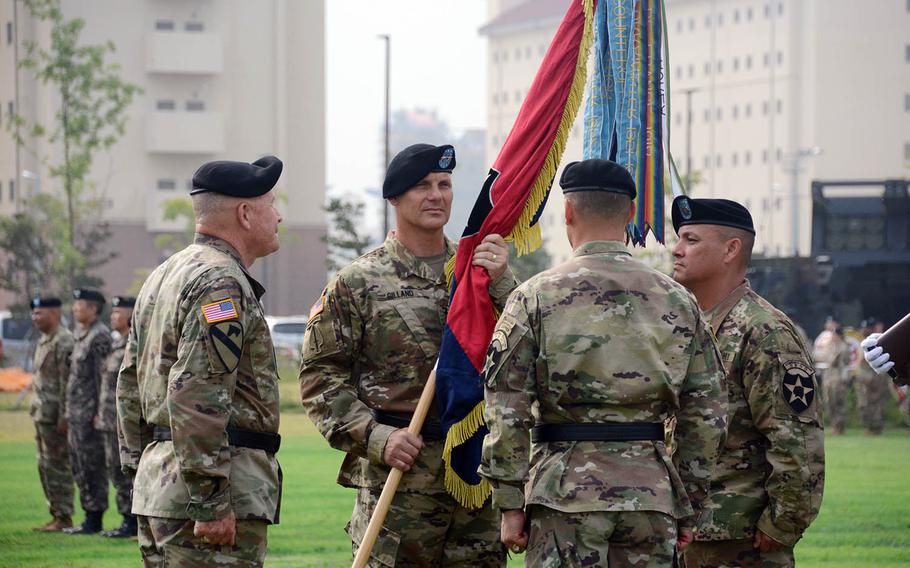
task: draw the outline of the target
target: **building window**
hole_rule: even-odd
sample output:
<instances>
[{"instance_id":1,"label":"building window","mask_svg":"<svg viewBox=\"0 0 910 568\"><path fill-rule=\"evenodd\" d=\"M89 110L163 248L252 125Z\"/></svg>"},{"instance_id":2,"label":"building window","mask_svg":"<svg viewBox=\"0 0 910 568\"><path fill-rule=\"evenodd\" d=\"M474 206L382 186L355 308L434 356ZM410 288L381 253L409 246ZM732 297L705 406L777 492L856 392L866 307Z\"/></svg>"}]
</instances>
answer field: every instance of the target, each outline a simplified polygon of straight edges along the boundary
<instances>
[{"instance_id":1,"label":"building window","mask_svg":"<svg viewBox=\"0 0 910 568\"><path fill-rule=\"evenodd\" d=\"M770 60L770 56L767 52L763 54L763 65L768 68Z\"/></svg>"},{"instance_id":2,"label":"building window","mask_svg":"<svg viewBox=\"0 0 910 568\"><path fill-rule=\"evenodd\" d=\"M738 9L735 9L733 13L733 22L735 23L739 23L740 19L740 13Z\"/></svg>"},{"instance_id":3,"label":"building window","mask_svg":"<svg viewBox=\"0 0 910 568\"><path fill-rule=\"evenodd\" d=\"M174 22L170 20L157 20L155 23L155 29L158 31L173 31L175 28Z\"/></svg>"},{"instance_id":4,"label":"building window","mask_svg":"<svg viewBox=\"0 0 910 568\"><path fill-rule=\"evenodd\" d=\"M525 59L530 59L531 57L531 48L530 46L526 46L524 55Z\"/></svg>"},{"instance_id":5,"label":"building window","mask_svg":"<svg viewBox=\"0 0 910 568\"><path fill-rule=\"evenodd\" d=\"M676 29L677 27L677 33L682 33L684 28L684 24L681 18L680 20L677 20L677 24Z\"/></svg>"},{"instance_id":6,"label":"building window","mask_svg":"<svg viewBox=\"0 0 910 568\"><path fill-rule=\"evenodd\" d=\"M768 160L768 151L767 149L763 149L762 154L762 162L763 164L767 164Z\"/></svg>"},{"instance_id":7,"label":"building window","mask_svg":"<svg viewBox=\"0 0 910 568\"><path fill-rule=\"evenodd\" d=\"M782 100L778 99L776 102L776 110L777 114L781 114L782 112Z\"/></svg>"},{"instance_id":8,"label":"building window","mask_svg":"<svg viewBox=\"0 0 910 568\"><path fill-rule=\"evenodd\" d=\"M716 157L715 165L719 168L722 167L722 157L719 153Z\"/></svg>"},{"instance_id":9,"label":"building window","mask_svg":"<svg viewBox=\"0 0 910 568\"><path fill-rule=\"evenodd\" d=\"M543 44L538 45L538 55L541 56L545 55L547 47Z\"/></svg>"},{"instance_id":10,"label":"building window","mask_svg":"<svg viewBox=\"0 0 910 568\"><path fill-rule=\"evenodd\" d=\"M723 14L721 13L720 12L717 16L717 26L720 27L722 26L724 21Z\"/></svg>"},{"instance_id":11,"label":"building window","mask_svg":"<svg viewBox=\"0 0 910 568\"><path fill-rule=\"evenodd\" d=\"M696 26L694 18L690 18L689 21L689 31L694 31Z\"/></svg>"},{"instance_id":12,"label":"building window","mask_svg":"<svg viewBox=\"0 0 910 568\"><path fill-rule=\"evenodd\" d=\"M521 92L520 90L516 90L515 93L515 101L516 103L520 103L522 99Z\"/></svg>"},{"instance_id":13,"label":"building window","mask_svg":"<svg viewBox=\"0 0 910 568\"><path fill-rule=\"evenodd\" d=\"M681 79L682 77L683 71L681 66L677 66L676 71L676 79Z\"/></svg>"},{"instance_id":14,"label":"building window","mask_svg":"<svg viewBox=\"0 0 910 568\"><path fill-rule=\"evenodd\" d=\"M15 182L14 180L10 180L8 185L8 189L9 201L11 202L15 202Z\"/></svg>"},{"instance_id":15,"label":"building window","mask_svg":"<svg viewBox=\"0 0 910 568\"><path fill-rule=\"evenodd\" d=\"M721 74L723 70L723 62L719 60L716 62L716 66L717 74Z\"/></svg>"},{"instance_id":16,"label":"building window","mask_svg":"<svg viewBox=\"0 0 910 568\"><path fill-rule=\"evenodd\" d=\"M492 54L492 59L494 64L497 64L499 60L498 51L494 50Z\"/></svg>"},{"instance_id":17,"label":"building window","mask_svg":"<svg viewBox=\"0 0 910 568\"><path fill-rule=\"evenodd\" d=\"M710 62L705 62L704 65L704 75L709 76L711 72L711 67Z\"/></svg>"},{"instance_id":18,"label":"building window","mask_svg":"<svg viewBox=\"0 0 910 568\"><path fill-rule=\"evenodd\" d=\"M157 179L157 189L162 190L176 190L176 181L173 179Z\"/></svg>"},{"instance_id":19,"label":"building window","mask_svg":"<svg viewBox=\"0 0 910 568\"><path fill-rule=\"evenodd\" d=\"M783 63L783 55L782 51L778 51L777 54L777 63L778 65L782 65Z\"/></svg>"},{"instance_id":20,"label":"building window","mask_svg":"<svg viewBox=\"0 0 910 568\"><path fill-rule=\"evenodd\" d=\"M770 7L767 3L764 7L763 11L765 19L770 17Z\"/></svg>"},{"instance_id":21,"label":"building window","mask_svg":"<svg viewBox=\"0 0 910 568\"><path fill-rule=\"evenodd\" d=\"M734 72L739 70L739 58L734 56L732 64L732 69Z\"/></svg>"},{"instance_id":22,"label":"building window","mask_svg":"<svg viewBox=\"0 0 910 568\"><path fill-rule=\"evenodd\" d=\"M156 103L156 110L164 110L168 111L175 110L176 106L174 100L166 99L159 99Z\"/></svg>"},{"instance_id":23,"label":"building window","mask_svg":"<svg viewBox=\"0 0 910 568\"><path fill-rule=\"evenodd\" d=\"M705 109L703 115L704 122L706 123L710 122L711 117L710 116L710 111L707 109Z\"/></svg>"},{"instance_id":24,"label":"building window","mask_svg":"<svg viewBox=\"0 0 910 568\"><path fill-rule=\"evenodd\" d=\"M910 161L910 142L906 143L905 142L904 151L904 159Z\"/></svg>"},{"instance_id":25,"label":"building window","mask_svg":"<svg viewBox=\"0 0 910 568\"><path fill-rule=\"evenodd\" d=\"M752 56L748 54L745 58L745 67L747 70L751 69L752 65Z\"/></svg>"},{"instance_id":26,"label":"building window","mask_svg":"<svg viewBox=\"0 0 910 568\"><path fill-rule=\"evenodd\" d=\"M14 101L8 101L7 110L8 119L14 115L15 113Z\"/></svg>"},{"instance_id":27,"label":"building window","mask_svg":"<svg viewBox=\"0 0 910 568\"><path fill-rule=\"evenodd\" d=\"M908 63L910 63L910 44L909 44L905 46L905 58Z\"/></svg>"},{"instance_id":28,"label":"building window","mask_svg":"<svg viewBox=\"0 0 910 568\"><path fill-rule=\"evenodd\" d=\"M738 164L738 154L735 152L733 152L731 158L731 166L735 168Z\"/></svg>"},{"instance_id":29,"label":"building window","mask_svg":"<svg viewBox=\"0 0 910 568\"><path fill-rule=\"evenodd\" d=\"M783 2L779 2L778 5L778 15L783 15L784 11L784 7Z\"/></svg>"},{"instance_id":30,"label":"building window","mask_svg":"<svg viewBox=\"0 0 910 568\"><path fill-rule=\"evenodd\" d=\"M751 155L750 151L745 151L743 157L743 161L746 166L750 165L751 161Z\"/></svg>"},{"instance_id":31,"label":"building window","mask_svg":"<svg viewBox=\"0 0 910 568\"><path fill-rule=\"evenodd\" d=\"M185 31L190 32L204 32L204 23L197 21L186 21L184 27Z\"/></svg>"},{"instance_id":32,"label":"building window","mask_svg":"<svg viewBox=\"0 0 910 568\"><path fill-rule=\"evenodd\" d=\"M677 112L676 115L676 122L677 126L681 126L682 124L682 116L681 112Z\"/></svg>"},{"instance_id":33,"label":"building window","mask_svg":"<svg viewBox=\"0 0 910 568\"><path fill-rule=\"evenodd\" d=\"M751 103L747 103L744 107L744 114L745 118L747 118L751 117Z\"/></svg>"},{"instance_id":34,"label":"building window","mask_svg":"<svg viewBox=\"0 0 910 568\"><path fill-rule=\"evenodd\" d=\"M732 117L734 120L738 118L739 112L738 106L737 105L733 105L732 110Z\"/></svg>"},{"instance_id":35,"label":"building window","mask_svg":"<svg viewBox=\"0 0 910 568\"><path fill-rule=\"evenodd\" d=\"M7 45L11 45L13 41L13 26L11 21L6 22L6 32L7 42L6 40Z\"/></svg>"},{"instance_id":36,"label":"building window","mask_svg":"<svg viewBox=\"0 0 910 568\"><path fill-rule=\"evenodd\" d=\"M0 182L0 202L2 202L2 182Z\"/></svg>"},{"instance_id":37,"label":"building window","mask_svg":"<svg viewBox=\"0 0 910 568\"><path fill-rule=\"evenodd\" d=\"M694 64L690 64L688 67L688 76L689 78L693 78L694 77L695 69Z\"/></svg>"},{"instance_id":38,"label":"building window","mask_svg":"<svg viewBox=\"0 0 910 568\"><path fill-rule=\"evenodd\" d=\"M502 62L504 62L504 63L508 61L508 51L504 49L502 52Z\"/></svg>"},{"instance_id":39,"label":"building window","mask_svg":"<svg viewBox=\"0 0 910 568\"><path fill-rule=\"evenodd\" d=\"M716 119L719 123L722 119L722 108L718 107L716 110Z\"/></svg>"},{"instance_id":40,"label":"building window","mask_svg":"<svg viewBox=\"0 0 910 568\"><path fill-rule=\"evenodd\" d=\"M706 169L710 168L710 157L707 155L705 155L703 161L703 167Z\"/></svg>"},{"instance_id":41,"label":"building window","mask_svg":"<svg viewBox=\"0 0 910 568\"><path fill-rule=\"evenodd\" d=\"M706 28L710 28L711 24L711 19L710 14L705 16L704 23L704 27ZM910 2L910 0L907 1Z\"/></svg>"},{"instance_id":42,"label":"building window","mask_svg":"<svg viewBox=\"0 0 910 568\"><path fill-rule=\"evenodd\" d=\"M194 112L201 112L205 110L205 105L204 101L198 100L187 100L185 107L187 111Z\"/></svg>"},{"instance_id":43,"label":"building window","mask_svg":"<svg viewBox=\"0 0 910 568\"><path fill-rule=\"evenodd\" d=\"M767 116L769 109L769 105L768 101L763 101L762 106L762 112L763 116Z\"/></svg>"},{"instance_id":44,"label":"building window","mask_svg":"<svg viewBox=\"0 0 910 568\"><path fill-rule=\"evenodd\" d=\"M780 162L782 158L783 154L783 153L781 148L777 148L775 158L777 162Z\"/></svg>"},{"instance_id":45,"label":"building window","mask_svg":"<svg viewBox=\"0 0 910 568\"><path fill-rule=\"evenodd\" d=\"M748 7L746 11L746 21L751 22L753 18L753 11L752 7Z\"/></svg>"},{"instance_id":46,"label":"building window","mask_svg":"<svg viewBox=\"0 0 910 568\"><path fill-rule=\"evenodd\" d=\"M498 99L499 101L498 93L494 93L492 99L493 105L496 106L498 105Z\"/></svg>"},{"instance_id":47,"label":"building window","mask_svg":"<svg viewBox=\"0 0 910 568\"><path fill-rule=\"evenodd\" d=\"M910 94L905 94L905 110L906 112L910 112ZM910 0L907 1L910 2Z\"/></svg>"},{"instance_id":48,"label":"building window","mask_svg":"<svg viewBox=\"0 0 910 568\"><path fill-rule=\"evenodd\" d=\"M521 58L521 50L520 48L516 48L515 50L514 57L516 61L520 60Z\"/></svg>"}]
</instances>

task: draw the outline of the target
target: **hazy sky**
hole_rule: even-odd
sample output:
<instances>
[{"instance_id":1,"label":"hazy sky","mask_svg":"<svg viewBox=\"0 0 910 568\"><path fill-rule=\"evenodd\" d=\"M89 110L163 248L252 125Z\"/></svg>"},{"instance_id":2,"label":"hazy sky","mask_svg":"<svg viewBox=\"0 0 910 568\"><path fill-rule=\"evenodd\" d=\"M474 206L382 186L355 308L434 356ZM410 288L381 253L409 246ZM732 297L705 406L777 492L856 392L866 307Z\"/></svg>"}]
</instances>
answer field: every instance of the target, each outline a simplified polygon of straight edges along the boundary
<instances>
[{"instance_id":1,"label":"hazy sky","mask_svg":"<svg viewBox=\"0 0 910 568\"><path fill-rule=\"evenodd\" d=\"M326 2L327 156L327 184L333 192L359 192L366 187L376 187L381 183L383 142L381 132L384 116L384 43L377 34L391 34L391 109L420 107L439 110L439 116L455 130L485 126L485 41L477 32L486 21L486 2L482 0L447 2L436 0L331 0Z\"/></svg>"}]
</instances>

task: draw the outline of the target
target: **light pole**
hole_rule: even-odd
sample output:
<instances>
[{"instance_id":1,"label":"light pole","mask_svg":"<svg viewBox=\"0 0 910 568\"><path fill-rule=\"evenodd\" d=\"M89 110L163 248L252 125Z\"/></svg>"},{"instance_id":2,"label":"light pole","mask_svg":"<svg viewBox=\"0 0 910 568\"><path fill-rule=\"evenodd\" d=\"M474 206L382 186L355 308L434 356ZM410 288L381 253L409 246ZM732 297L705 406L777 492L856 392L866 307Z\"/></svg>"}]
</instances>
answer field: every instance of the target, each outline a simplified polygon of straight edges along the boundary
<instances>
[{"instance_id":1,"label":"light pole","mask_svg":"<svg viewBox=\"0 0 910 568\"><path fill-rule=\"evenodd\" d=\"M390 160L390 149L389 145L390 135L390 34L381 34L377 37L385 41L385 100L384 123L384 156L383 173L385 176ZM383 233L380 240L385 239L389 232L388 209L388 201L383 198L383 204L382 208L383 214ZM380 189L383 184L380 183Z\"/></svg>"},{"instance_id":2,"label":"light pole","mask_svg":"<svg viewBox=\"0 0 910 568\"><path fill-rule=\"evenodd\" d=\"M791 155L789 163L785 169L791 176L791 197L792 201L791 210L791 236L793 240L792 248L794 258L799 256L799 175L802 169L803 162L809 158L817 156L821 154L823 150L817 146L799 149Z\"/></svg>"}]
</instances>

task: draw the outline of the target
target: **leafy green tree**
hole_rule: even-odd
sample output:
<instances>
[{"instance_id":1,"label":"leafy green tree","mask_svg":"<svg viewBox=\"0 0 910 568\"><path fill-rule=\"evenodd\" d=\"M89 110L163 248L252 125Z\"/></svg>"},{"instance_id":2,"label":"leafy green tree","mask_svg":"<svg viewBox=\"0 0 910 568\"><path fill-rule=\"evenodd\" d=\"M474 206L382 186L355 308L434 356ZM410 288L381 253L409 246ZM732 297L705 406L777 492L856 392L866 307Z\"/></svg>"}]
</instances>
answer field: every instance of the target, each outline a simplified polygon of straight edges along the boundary
<instances>
[{"instance_id":1,"label":"leafy green tree","mask_svg":"<svg viewBox=\"0 0 910 568\"><path fill-rule=\"evenodd\" d=\"M56 287L64 293L77 286L101 284L100 280L92 276L94 270L112 258L112 254L104 252L103 244L110 236L109 228L99 219L103 204L93 191L89 176L93 158L98 152L110 147L123 135L127 119L126 110L141 89L121 79L119 66L106 60L116 47L110 42L100 45L81 45L79 39L85 23L82 19L65 19L60 6L60 0L21 0L34 19L50 23L50 40L46 46L34 41L23 41L24 57L19 61L20 68L33 72L40 83L52 91L59 105L48 125L16 113L8 118L8 127L18 145L35 154L47 170L51 179L57 181L62 189L62 199L56 191L40 197L40 203L33 200L26 202L27 215L40 216L60 229L43 232L46 244L57 253L49 260L46 277L59 278ZM38 139L45 139L55 150L49 155L40 155L29 145Z\"/></svg>"},{"instance_id":2,"label":"leafy green tree","mask_svg":"<svg viewBox=\"0 0 910 568\"><path fill-rule=\"evenodd\" d=\"M360 233L358 227L362 225L364 203L335 197L330 199L324 210L330 216L329 232L321 239L327 244L328 252L326 263L326 267L333 272L338 270L353 260L367 252L371 243L370 238Z\"/></svg>"},{"instance_id":3,"label":"leafy green tree","mask_svg":"<svg viewBox=\"0 0 910 568\"><path fill-rule=\"evenodd\" d=\"M523 282L542 271L549 269L552 265L552 259L546 251L545 247L541 246L536 250L523 256L517 256L517 252L513 244L509 242L509 252L510 256L509 263L512 270L519 282Z\"/></svg>"}]
</instances>

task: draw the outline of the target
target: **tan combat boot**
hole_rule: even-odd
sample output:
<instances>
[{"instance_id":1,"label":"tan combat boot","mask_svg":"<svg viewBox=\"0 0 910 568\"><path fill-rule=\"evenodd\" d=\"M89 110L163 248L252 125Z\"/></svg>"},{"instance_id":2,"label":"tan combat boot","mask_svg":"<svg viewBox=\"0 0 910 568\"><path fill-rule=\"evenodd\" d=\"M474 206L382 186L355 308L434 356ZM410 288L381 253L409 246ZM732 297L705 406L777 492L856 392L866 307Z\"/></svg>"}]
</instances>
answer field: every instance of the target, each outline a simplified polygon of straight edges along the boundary
<instances>
[{"instance_id":1,"label":"tan combat boot","mask_svg":"<svg viewBox=\"0 0 910 568\"><path fill-rule=\"evenodd\" d=\"M72 527L72 519L68 516L63 516L54 518L43 526L33 528L34 531L39 532L60 532L67 528Z\"/></svg>"}]
</instances>

